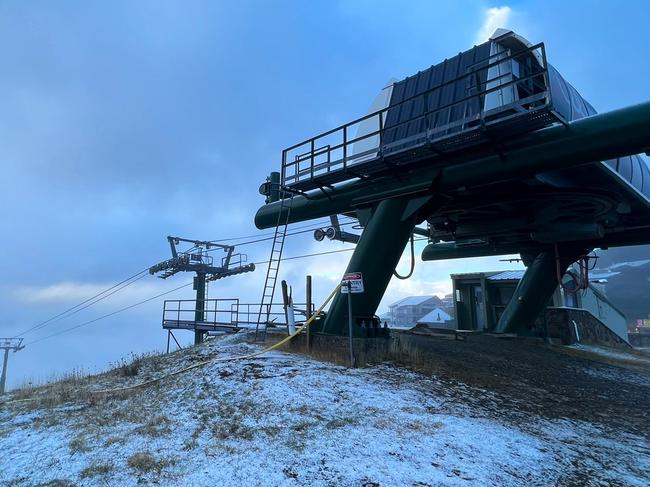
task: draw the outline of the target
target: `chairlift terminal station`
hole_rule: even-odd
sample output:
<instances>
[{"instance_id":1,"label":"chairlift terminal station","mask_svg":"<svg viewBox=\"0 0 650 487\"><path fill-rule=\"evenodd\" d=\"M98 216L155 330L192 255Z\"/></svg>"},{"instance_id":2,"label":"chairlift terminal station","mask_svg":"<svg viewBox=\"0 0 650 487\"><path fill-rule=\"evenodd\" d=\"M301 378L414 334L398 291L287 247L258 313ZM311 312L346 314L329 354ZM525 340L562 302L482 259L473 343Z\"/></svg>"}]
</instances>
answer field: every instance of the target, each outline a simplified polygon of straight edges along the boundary
<instances>
[{"instance_id":1,"label":"chairlift terminal station","mask_svg":"<svg viewBox=\"0 0 650 487\"><path fill-rule=\"evenodd\" d=\"M427 235L429 242L422 253L422 261L519 253L527 268L495 329L499 332L515 332L533 322L545 306L568 267L595 249L650 243L650 171L638 154L650 150L650 102L597 115L593 107L548 63L544 43L533 44L513 32L500 29L488 41L384 88L377 100L383 107L358 119L284 149L279 172L272 172L260 189L267 200L254 217L258 229L275 228L275 237L265 285L272 296L279 260L288 224L341 214L356 217L364 228L345 272L363 275L363 293L355 294L352 304L355 337L369 336L362 323L377 323L376 311L402 253L413 233ZM347 296L337 294L325 319L314 323L314 333L347 336Z\"/></svg>"}]
</instances>

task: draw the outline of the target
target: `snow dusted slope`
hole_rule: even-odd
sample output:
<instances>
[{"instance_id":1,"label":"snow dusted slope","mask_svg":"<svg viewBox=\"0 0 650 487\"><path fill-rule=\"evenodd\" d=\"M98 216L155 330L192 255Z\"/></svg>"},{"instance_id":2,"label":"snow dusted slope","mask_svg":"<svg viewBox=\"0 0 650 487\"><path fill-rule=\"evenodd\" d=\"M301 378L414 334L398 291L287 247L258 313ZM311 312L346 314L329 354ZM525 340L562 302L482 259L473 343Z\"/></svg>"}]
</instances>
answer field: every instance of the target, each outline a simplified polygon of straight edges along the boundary
<instances>
[{"instance_id":1,"label":"snow dusted slope","mask_svg":"<svg viewBox=\"0 0 650 487\"><path fill-rule=\"evenodd\" d=\"M387 365L353 370L278 351L254 360L210 365L115 399L94 399L86 391L136 383L211 357L243 354L256 349L235 336L209 342L197 348L141 361L132 369L124 369L30 393L36 401L4 403L0 412L0 479L6 485L185 485L208 486L233 485L403 486L454 485L648 485L650 443L645 438L613 431L585 422L525 416L514 422L494 413L494 396L490 392L433 376L429 377Z\"/></svg>"}]
</instances>

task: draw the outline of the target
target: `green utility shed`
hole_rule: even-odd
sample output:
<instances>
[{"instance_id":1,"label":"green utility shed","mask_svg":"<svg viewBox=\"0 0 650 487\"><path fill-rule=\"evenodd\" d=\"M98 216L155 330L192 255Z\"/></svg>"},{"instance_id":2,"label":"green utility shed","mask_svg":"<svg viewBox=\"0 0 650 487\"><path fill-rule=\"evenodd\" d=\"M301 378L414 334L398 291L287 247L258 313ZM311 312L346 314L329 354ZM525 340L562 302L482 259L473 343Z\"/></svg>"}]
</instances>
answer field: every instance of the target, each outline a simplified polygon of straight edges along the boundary
<instances>
[{"instance_id":1,"label":"green utility shed","mask_svg":"<svg viewBox=\"0 0 650 487\"><path fill-rule=\"evenodd\" d=\"M581 341L580 332L577 328L583 329L582 335L590 334L598 336L596 341L604 343L621 341L628 344L628 337L625 316L607 297L599 284L590 282L588 288L574 292L570 291L578 275L571 269L564 277L562 289L558 286L549 300L545 312L540 314L534 323L520 330L519 334L544 337L548 336L573 334L572 341ZM524 273L524 269L509 271L452 274L455 316L458 330L493 331Z\"/></svg>"},{"instance_id":2,"label":"green utility shed","mask_svg":"<svg viewBox=\"0 0 650 487\"><path fill-rule=\"evenodd\" d=\"M455 313L458 329L485 331L494 330L498 321L506 306L512 297L515 289L524 272L522 269L512 271L451 274L453 288ZM563 295L557 289L547 305L557 307L565 305ZM535 324L530 331L541 331L540 327L543 327L543 319L539 317ZM577 307L577 303L566 303L567 305Z\"/></svg>"}]
</instances>

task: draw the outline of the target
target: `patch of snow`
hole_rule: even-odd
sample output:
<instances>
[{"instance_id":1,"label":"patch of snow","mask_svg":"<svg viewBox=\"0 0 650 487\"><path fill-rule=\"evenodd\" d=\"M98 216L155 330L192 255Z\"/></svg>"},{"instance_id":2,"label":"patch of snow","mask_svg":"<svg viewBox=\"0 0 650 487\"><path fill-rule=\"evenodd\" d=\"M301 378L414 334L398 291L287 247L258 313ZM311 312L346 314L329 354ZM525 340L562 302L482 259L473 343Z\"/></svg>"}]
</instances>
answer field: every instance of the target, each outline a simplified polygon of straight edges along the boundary
<instances>
[{"instance_id":1,"label":"patch of snow","mask_svg":"<svg viewBox=\"0 0 650 487\"><path fill-rule=\"evenodd\" d=\"M609 348L594 345L580 344L567 345L570 348L591 353L605 357L621 360L641 363L650 364L650 357L643 357L636 354L620 350L616 350Z\"/></svg>"},{"instance_id":2,"label":"patch of snow","mask_svg":"<svg viewBox=\"0 0 650 487\"><path fill-rule=\"evenodd\" d=\"M626 485L647 485L650 446L645 438L622 438L584 422L544 420L534 416L518 425L508 424L476 405L491 402L491 393L388 366L354 370L287 353L272 352L264 357L229 363L215 363L142 390L124 399L114 398L98 404L79 402L30 411L4 406L0 413L0 482L29 485L61 480L76 485L134 486L143 484L208 486L223 485L331 486L476 485L554 485L622 482ZM259 349L234 335L211 341L204 346L163 357L165 369L174 370L213 356L239 355ZM161 472L137 472L127 464L132 454L147 452L165 465ZM117 387L144 379L103 375L87 388ZM93 464L111 464L110 475L81 478L82 470ZM145 364L139 376L160 374L153 362ZM476 396L470 406L458 398ZM80 438L84 448L73 448L73 441ZM581 482L583 472L592 472L593 477ZM445 393L445 386L454 387L455 395Z\"/></svg>"}]
</instances>

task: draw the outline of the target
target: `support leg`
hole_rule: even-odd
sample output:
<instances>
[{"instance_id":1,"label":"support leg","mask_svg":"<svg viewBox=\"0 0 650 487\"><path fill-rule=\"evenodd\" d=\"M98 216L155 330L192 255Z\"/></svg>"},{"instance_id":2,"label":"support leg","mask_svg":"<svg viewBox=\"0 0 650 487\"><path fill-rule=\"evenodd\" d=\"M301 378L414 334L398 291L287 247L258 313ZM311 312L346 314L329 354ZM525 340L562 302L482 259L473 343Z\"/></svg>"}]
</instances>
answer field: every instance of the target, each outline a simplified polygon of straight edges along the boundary
<instances>
[{"instance_id":1,"label":"support leg","mask_svg":"<svg viewBox=\"0 0 650 487\"><path fill-rule=\"evenodd\" d=\"M551 249L541 251L534 256L521 256L528 268L519 282L511 298L499 320L495 332L512 333L525 329L529 325L534 322L547 305L558 285L558 264L555 252ZM569 250L565 249L559 253L559 269L560 279L564 276L567 269L584 251Z\"/></svg>"},{"instance_id":2,"label":"support leg","mask_svg":"<svg viewBox=\"0 0 650 487\"><path fill-rule=\"evenodd\" d=\"M205 299L205 294L206 274L203 272L197 272L195 279L196 300L195 311L195 323L201 323L204 321ZM195 329L195 337L194 344L197 345L203 343L204 332Z\"/></svg>"},{"instance_id":3,"label":"support leg","mask_svg":"<svg viewBox=\"0 0 650 487\"><path fill-rule=\"evenodd\" d=\"M182 348L179 343L175 337L175 336L170 330L169 332L171 336L176 344L178 348L176 349L181 350Z\"/></svg>"},{"instance_id":4,"label":"support leg","mask_svg":"<svg viewBox=\"0 0 650 487\"><path fill-rule=\"evenodd\" d=\"M306 320L310 319L312 315L312 276L307 274L306 279ZM310 351L311 349L311 326L306 327L307 346L307 350Z\"/></svg>"},{"instance_id":5,"label":"support leg","mask_svg":"<svg viewBox=\"0 0 650 487\"><path fill-rule=\"evenodd\" d=\"M348 265L346 272L362 272L364 287L364 294L356 294L352 302L352 319L363 318L367 319L374 315L416 223L414 215L404 218L409 199L391 199L380 202L367 224L364 230ZM334 299L321 332L325 334L347 336L347 297L339 293Z\"/></svg>"},{"instance_id":6,"label":"support leg","mask_svg":"<svg viewBox=\"0 0 650 487\"><path fill-rule=\"evenodd\" d=\"M4 351L4 355L2 371L0 377L0 394L4 394L5 390L6 382L7 371L8 361L9 348L5 348Z\"/></svg>"}]
</instances>

